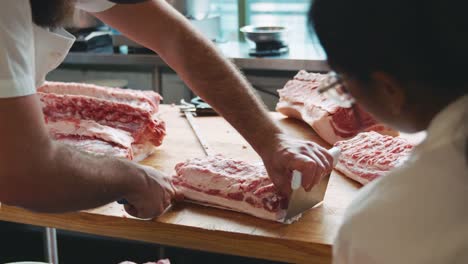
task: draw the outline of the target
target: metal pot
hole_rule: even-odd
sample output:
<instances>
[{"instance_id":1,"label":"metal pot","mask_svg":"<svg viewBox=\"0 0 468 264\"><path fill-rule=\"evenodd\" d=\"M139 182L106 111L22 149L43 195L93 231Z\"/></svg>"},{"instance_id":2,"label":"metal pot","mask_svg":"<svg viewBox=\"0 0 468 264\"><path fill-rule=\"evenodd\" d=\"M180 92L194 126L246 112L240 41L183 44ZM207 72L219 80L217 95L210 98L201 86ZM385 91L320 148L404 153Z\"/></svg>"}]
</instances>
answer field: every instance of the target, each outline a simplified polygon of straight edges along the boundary
<instances>
[{"instance_id":1,"label":"metal pot","mask_svg":"<svg viewBox=\"0 0 468 264\"><path fill-rule=\"evenodd\" d=\"M92 15L88 13L85 11L75 8L73 12L65 19L64 23L64 27L73 31L73 30L94 29L104 26L105 24L101 21Z\"/></svg>"},{"instance_id":2,"label":"metal pot","mask_svg":"<svg viewBox=\"0 0 468 264\"><path fill-rule=\"evenodd\" d=\"M207 18L209 14L210 10L211 0L168 0L166 1L170 4L181 13L188 18L193 19L201 20Z\"/></svg>"},{"instance_id":3,"label":"metal pot","mask_svg":"<svg viewBox=\"0 0 468 264\"><path fill-rule=\"evenodd\" d=\"M255 43L273 42L277 42L286 43L287 37L287 28L280 26L257 26L249 25L241 28L240 30L245 36L249 40Z\"/></svg>"}]
</instances>

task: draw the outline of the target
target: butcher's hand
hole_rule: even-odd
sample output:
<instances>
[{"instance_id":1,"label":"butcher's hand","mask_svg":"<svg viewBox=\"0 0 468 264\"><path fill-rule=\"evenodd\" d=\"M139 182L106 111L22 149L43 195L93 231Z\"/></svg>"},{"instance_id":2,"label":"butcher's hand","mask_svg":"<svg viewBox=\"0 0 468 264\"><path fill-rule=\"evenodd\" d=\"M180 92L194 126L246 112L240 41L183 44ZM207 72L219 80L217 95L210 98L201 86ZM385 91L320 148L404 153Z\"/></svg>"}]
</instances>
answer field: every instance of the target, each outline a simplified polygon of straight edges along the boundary
<instances>
[{"instance_id":1,"label":"butcher's hand","mask_svg":"<svg viewBox=\"0 0 468 264\"><path fill-rule=\"evenodd\" d=\"M124 205L125 210L131 215L139 218L148 219L157 217L164 213L171 205L173 201L174 201L180 198L171 182L170 177L155 169L149 166L137 165L144 171L144 184L130 194L125 197L128 203Z\"/></svg>"},{"instance_id":2,"label":"butcher's hand","mask_svg":"<svg viewBox=\"0 0 468 264\"><path fill-rule=\"evenodd\" d=\"M331 173L333 165L333 158L326 149L313 142L301 140L287 136L283 134L277 135L273 145L269 146L270 150L263 154L262 158L270 178L281 193L288 195L291 191L291 185L292 171L296 170L302 172L302 186L308 191L319 182L325 176Z\"/></svg>"}]
</instances>

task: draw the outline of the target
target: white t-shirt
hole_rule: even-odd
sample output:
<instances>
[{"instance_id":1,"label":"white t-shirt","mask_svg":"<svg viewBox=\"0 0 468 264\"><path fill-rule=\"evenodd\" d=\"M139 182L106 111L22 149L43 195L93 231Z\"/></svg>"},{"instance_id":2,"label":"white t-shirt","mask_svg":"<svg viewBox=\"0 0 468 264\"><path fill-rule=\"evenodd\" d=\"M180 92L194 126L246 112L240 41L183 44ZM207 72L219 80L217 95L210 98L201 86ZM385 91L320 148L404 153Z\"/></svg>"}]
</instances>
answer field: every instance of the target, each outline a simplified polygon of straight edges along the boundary
<instances>
[{"instance_id":1,"label":"white t-shirt","mask_svg":"<svg viewBox=\"0 0 468 264\"><path fill-rule=\"evenodd\" d=\"M468 133L468 94L450 105L435 117L428 128L427 136L423 143L416 147L410 159L405 165L392 173L373 182L362 188L347 210L343 223L334 242L333 252L335 264L442 264L468 264L468 167L466 146Z\"/></svg>"},{"instance_id":2,"label":"white t-shirt","mask_svg":"<svg viewBox=\"0 0 468 264\"><path fill-rule=\"evenodd\" d=\"M44 82L46 74L57 67L63 60L73 43L75 39L72 35L62 29L56 29L52 31L36 26L32 21L31 9L29 0L2 0L0 11L0 98L16 97L34 94L37 87ZM108 9L116 4L112 2L123 2L128 3L142 1L120 0L77 0L76 7L89 12L100 12Z\"/></svg>"}]
</instances>

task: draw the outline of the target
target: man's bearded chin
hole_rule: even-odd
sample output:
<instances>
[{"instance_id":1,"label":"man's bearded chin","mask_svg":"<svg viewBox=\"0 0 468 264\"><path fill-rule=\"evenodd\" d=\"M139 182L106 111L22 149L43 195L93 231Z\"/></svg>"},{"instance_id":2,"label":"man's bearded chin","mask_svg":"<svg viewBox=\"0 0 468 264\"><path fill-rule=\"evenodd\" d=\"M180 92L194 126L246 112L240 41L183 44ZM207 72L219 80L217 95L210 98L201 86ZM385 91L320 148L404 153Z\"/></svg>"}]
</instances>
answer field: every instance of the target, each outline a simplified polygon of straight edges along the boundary
<instances>
[{"instance_id":1,"label":"man's bearded chin","mask_svg":"<svg viewBox=\"0 0 468 264\"><path fill-rule=\"evenodd\" d=\"M70 16L73 12L73 8L75 0L30 0L32 12L33 22L37 25L42 27L46 27L53 28L61 26L67 16Z\"/></svg>"}]
</instances>

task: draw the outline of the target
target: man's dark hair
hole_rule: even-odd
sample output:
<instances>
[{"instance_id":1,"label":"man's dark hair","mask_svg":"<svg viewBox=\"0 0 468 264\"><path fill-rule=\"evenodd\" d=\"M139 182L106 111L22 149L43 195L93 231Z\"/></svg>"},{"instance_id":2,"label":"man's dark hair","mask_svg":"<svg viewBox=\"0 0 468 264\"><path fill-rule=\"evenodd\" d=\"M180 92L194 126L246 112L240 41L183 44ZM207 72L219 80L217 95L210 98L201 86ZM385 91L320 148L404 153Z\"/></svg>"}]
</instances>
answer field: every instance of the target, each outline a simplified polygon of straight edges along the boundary
<instances>
[{"instance_id":1,"label":"man's dark hair","mask_svg":"<svg viewBox=\"0 0 468 264\"><path fill-rule=\"evenodd\" d=\"M466 13L468 9L468 1L455 0L315 0L309 12L309 20L327 54L330 65L349 74L362 79L368 78L371 72L383 71L393 76L400 81L416 82L429 91L441 96L457 97L468 92L468 17Z\"/></svg>"},{"instance_id":2,"label":"man's dark hair","mask_svg":"<svg viewBox=\"0 0 468 264\"><path fill-rule=\"evenodd\" d=\"M32 11L33 22L37 25L43 27L48 27L52 28L60 26L64 19L69 15L70 15L73 7L74 0L30 0L31 7Z\"/></svg>"}]
</instances>

